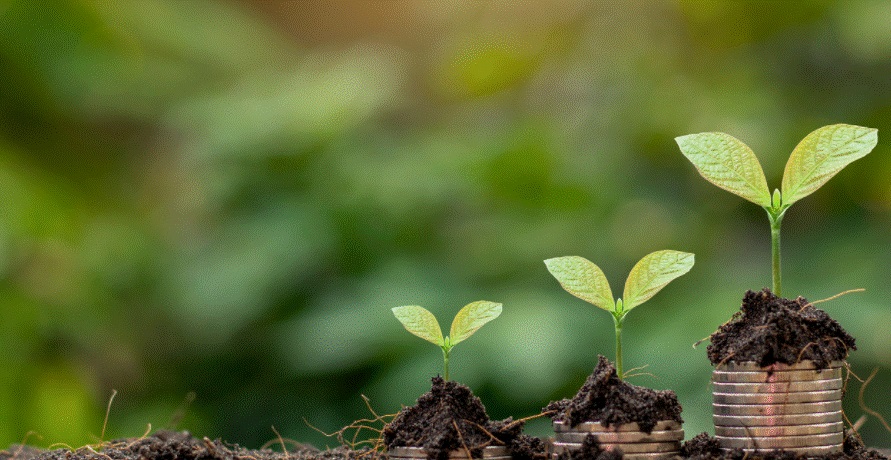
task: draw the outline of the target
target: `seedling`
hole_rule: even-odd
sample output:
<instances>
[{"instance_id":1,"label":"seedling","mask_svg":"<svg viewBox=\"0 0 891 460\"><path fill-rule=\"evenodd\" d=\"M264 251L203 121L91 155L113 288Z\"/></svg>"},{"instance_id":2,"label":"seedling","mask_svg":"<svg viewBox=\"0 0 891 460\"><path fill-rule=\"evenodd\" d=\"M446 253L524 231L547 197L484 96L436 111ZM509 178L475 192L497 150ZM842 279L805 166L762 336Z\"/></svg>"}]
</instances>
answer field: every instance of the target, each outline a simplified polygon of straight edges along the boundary
<instances>
[{"instance_id":1,"label":"seedling","mask_svg":"<svg viewBox=\"0 0 891 460\"><path fill-rule=\"evenodd\" d=\"M449 360L451 349L456 345L469 337L485 324L498 317L502 311L502 304L485 301L476 301L465 306L457 313L452 322L449 335L444 337L438 321L431 312L419 306L406 306L396 307L392 309L395 316L403 325L407 331L442 348L444 363L444 380L449 381Z\"/></svg>"},{"instance_id":2,"label":"seedling","mask_svg":"<svg viewBox=\"0 0 891 460\"><path fill-rule=\"evenodd\" d=\"M782 281L780 247L780 226L785 213L793 203L814 192L847 165L869 153L877 143L877 130L853 125L835 124L820 128L807 135L794 149L785 167L781 189L775 189L771 196L762 167L751 149L741 141L725 133L713 132L686 135L676 138L681 151L694 165L705 179L717 186L761 206L766 210L771 227L772 271L773 293L781 297Z\"/></svg>"},{"instance_id":3,"label":"seedling","mask_svg":"<svg viewBox=\"0 0 891 460\"><path fill-rule=\"evenodd\" d=\"M624 378L623 367L621 333L624 320L628 312L651 298L670 282L689 271L694 264L694 254L669 250L661 250L647 255L633 267L625 283L623 298L614 299L610 286L603 272L598 266L586 259L578 256L568 256L549 259L544 261L548 269L566 291L575 296L611 313L615 324L616 352L616 367L618 378Z\"/></svg>"}]
</instances>

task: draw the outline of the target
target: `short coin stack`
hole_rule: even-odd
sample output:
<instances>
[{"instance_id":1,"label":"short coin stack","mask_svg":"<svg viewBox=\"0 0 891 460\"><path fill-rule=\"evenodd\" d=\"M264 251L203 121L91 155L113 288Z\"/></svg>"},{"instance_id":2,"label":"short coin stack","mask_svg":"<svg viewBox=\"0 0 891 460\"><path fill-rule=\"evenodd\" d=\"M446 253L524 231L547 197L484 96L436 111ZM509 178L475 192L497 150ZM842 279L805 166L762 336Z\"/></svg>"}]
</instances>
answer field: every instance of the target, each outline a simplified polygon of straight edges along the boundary
<instances>
[{"instance_id":1,"label":"short coin stack","mask_svg":"<svg viewBox=\"0 0 891 460\"><path fill-rule=\"evenodd\" d=\"M843 443L842 386L842 362L831 362L829 367L818 371L811 360L792 365L778 364L760 368L756 363L730 363L718 366L713 373L714 418L716 438L723 449L741 448L747 451L781 449L800 454L819 455L841 452Z\"/></svg>"},{"instance_id":2,"label":"short coin stack","mask_svg":"<svg viewBox=\"0 0 891 460\"><path fill-rule=\"evenodd\" d=\"M419 447L393 447L388 450L387 454L390 459L411 460L427 459L427 453L426 449ZM491 446L483 448L482 458L489 460L510 460L511 457L504 446ZM473 457L468 456L469 451L464 449L459 449L450 452L449 458L455 460L469 460Z\"/></svg>"},{"instance_id":3,"label":"short coin stack","mask_svg":"<svg viewBox=\"0 0 891 460\"><path fill-rule=\"evenodd\" d=\"M637 423L615 424L606 427L597 422L585 422L570 428L565 422L554 422L555 440L553 444L554 458L564 451L574 451L580 449L587 436L592 436L596 438L601 449L608 450L621 450L624 454L624 459L631 460L659 460L671 458L679 454L680 444L684 437L684 432L680 423L673 421L659 421L650 433L642 432Z\"/></svg>"}]
</instances>

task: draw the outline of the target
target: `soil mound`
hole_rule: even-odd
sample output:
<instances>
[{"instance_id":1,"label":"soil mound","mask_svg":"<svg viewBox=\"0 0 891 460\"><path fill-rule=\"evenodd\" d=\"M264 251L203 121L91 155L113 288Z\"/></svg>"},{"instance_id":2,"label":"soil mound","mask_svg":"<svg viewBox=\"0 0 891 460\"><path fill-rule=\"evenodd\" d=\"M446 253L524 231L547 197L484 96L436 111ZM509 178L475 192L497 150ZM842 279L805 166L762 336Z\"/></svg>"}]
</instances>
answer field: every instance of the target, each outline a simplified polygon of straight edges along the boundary
<instances>
[{"instance_id":1,"label":"soil mound","mask_svg":"<svg viewBox=\"0 0 891 460\"><path fill-rule=\"evenodd\" d=\"M681 413L682 409L674 392L669 390L658 391L630 384L619 379L614 366L606 357L599 356L598 364L574 398L552 402L543 410L556 412L550 417L557 421L564 421L572 427L584 422L598 422L607 425L637 422L643 431L649 433L659 420L672 420L682 423Z\"/></svg>"},{"instance_id":2,"label":"soil mound","mask_svg":"<svg viewBox=\"0 0 891 460\"><path fill-rule=\"evenodd\" d=\"M490 421L482 402L465 386L453 381L447 382L440 377L433 377L431 390L420 397L415 406L403 408L383 430L384 445L388 448L399 447L421 447L427 450L429 460L447 460L450 451L469 449L473 457L480 457L484 447L506 445L516 460L545 459L544 443L520 435L524 421L515 421L510 418L500 421Z\"/></svg>"},{"instance_id":3,"label":"soil mound","mask_svg":"<svg viewBox=\"0 0 891 460\"><path fill-rule=\"evenodd\" d=\"M855 340L834 320L825 312L812 306L802 297L792 300L778 297L766 288L759 292L747 291L740 310L711 336L711 343L707 348L707 354L713 365L729 362L756 362L763 366L777 363L794 364L802 360L812 360L818 368L826 368L829 362L845 359L849 351L855 350Z\"/></svg>"}]
</instances>

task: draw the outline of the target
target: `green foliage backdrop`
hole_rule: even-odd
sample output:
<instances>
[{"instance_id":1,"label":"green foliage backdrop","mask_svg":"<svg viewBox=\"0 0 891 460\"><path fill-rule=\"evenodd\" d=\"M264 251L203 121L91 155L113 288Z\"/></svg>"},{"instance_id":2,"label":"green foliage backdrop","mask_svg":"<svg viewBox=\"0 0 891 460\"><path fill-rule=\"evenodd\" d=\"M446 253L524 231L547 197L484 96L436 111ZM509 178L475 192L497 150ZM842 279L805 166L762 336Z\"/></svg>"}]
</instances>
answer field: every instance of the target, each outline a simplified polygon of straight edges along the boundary
<instances>
[{"instance_id":1,"label":"green foliage backdrop","mask_svg":"<svg viewBox=\"0 0 891 460\"><path fill-rule=\"evenodd\" d=\"M482 298L504 303L502 316L462 346L451 373L481 396L493 418L531 416L550 400L571 396L602 354L612 355L612 322L561 290L541 261L570 254L596 260L606 273L621 274L652 250L668 248L696 253L697 266L627 320L626 367L650 365L633 383L678 391L689 436L711 429L710 367L703 350L690 347L736 312L744 291L770 285L769 232L762 211L703 181L675 146L676 135L721 130L742 139L760 156L771 188L778 186L785 160L800 138L819 126L840 122L879 128L879 146L787 214L784 226L785 292L817 300L854 287L868 289L821 305L858 339L850 365L860 377L881 370L865 394L867 405L891 417L891 307L891 148L891 34L888 2L645 2L299 1L289 2L142 0L6 0L0 11L0 446L20 441L81 444L99 436L107 397L117 388L106 437L141 435L147 426L174 427L255 447L275 438L273 424L283 436L320 445L335 445L303 422L330 432L367 414L361 395L380 413L393 413L425 391L440 366L439 351L404 333L389 308L417 303L446 318L470 301ZM889 447L889 435L873 417L862 428L868 444ZM858 384L853 381L844 407L852 421L864 413L857 403ZM546 435L546 422L529 429ZM196 399L180 411L191 391Z\"/></svg>"}]
</instances>

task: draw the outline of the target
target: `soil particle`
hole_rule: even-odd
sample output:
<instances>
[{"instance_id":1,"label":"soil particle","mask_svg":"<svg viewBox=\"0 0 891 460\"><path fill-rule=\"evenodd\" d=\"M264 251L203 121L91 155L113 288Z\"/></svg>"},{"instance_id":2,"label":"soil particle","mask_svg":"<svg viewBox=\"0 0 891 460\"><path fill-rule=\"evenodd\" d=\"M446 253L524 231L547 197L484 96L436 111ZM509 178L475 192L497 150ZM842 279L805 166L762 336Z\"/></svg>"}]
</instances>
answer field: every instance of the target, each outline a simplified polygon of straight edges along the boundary
<instances>
[{"instance_id":1,"label":"soil particle","mask_svg":"<svg viewBox=\"0 0 891 460\"><path fill-rule=\"evenodd\" d=\"M706 433L701 433L682 445L681 456L690 460L789 460L806 458L805 456L782 450L752 453L747 453L740 449L735 449L725 452L719 448L717 440ZM842 453L831 454L820 456L806 456L810 459L841 460L889 460L875 450L865 448L858 435L848 431L846 434Z\"/></svg>"},{"instance_id":2,"label":"soil particle","mask_svg":"<svg viewBox=\"0 0 891 460\"><path fill-rule=\"evenodd\" d=\"M199 439L192 436L187 432L160 431L145 437L114 440L97 445L83 447L76 450L65 449L43 450L30 447L14 446L0 453L0 460L166 460L357 460L363 457L367 458L368 451L355 451L344 447L323 451L308 447L292 450L287 453L276 452L269 449L253 450L246 449L234 444L227 444L219 440Z\"/></svg>"},{"instance_id":3,"label":"soil particle","mask_svg":"<svg viewBox=\"0 0 891 460\"><path fill-rule=\"evenodd\" d=\"M831 361L844 360L850 351L855 350L855 340L834 320L825 312L812 306L802 297L793 300L777 297L767 288L759 292L747 291L740 310L711 336L711 343L707 348L707 354L713 365L729 362L755 362L764 367L775 363L794 364L803 360L813 360L818 369L825 368Z\"/></svg>"},{"instance_id":4,"label":"soil particle","mask_svg":"<svg viewBox=\"0 0 891 460\"><path fill-rule=\"evenodd\" d=\"M425 448L430 460L447 460L450 451L468 449L473 457L480 457L484 447L506 445L509 449L516 447L520 451L513 453L518 460L545 459L544 443L521 437L524 421L515 421L510 418L500 421L490 421L482 402L465 386L453 381L446 382L440 377L433 377L431 390L420 397L414 406L403 408L383 430L384 445L388 448L404 446Z\"/></svg>"},{"instance_id":5,"label":"soil particle","mask_svg":"<svg viewBox=\"0 0 891 460\"><path fill-rule=\"evenodd\" d=\"M607 425L637 422L642 431L649 433L659 420L673 420L683 424L681 416L682 408L674 392L669 390L658 391L630 384L619 379L614 366L606 357L599 356L598 364L574 398L552 402L543 410L555 412L550 417L556 421L565 421L572 427L584 422L598 422Z\"/></svg>"}]
</instances>

